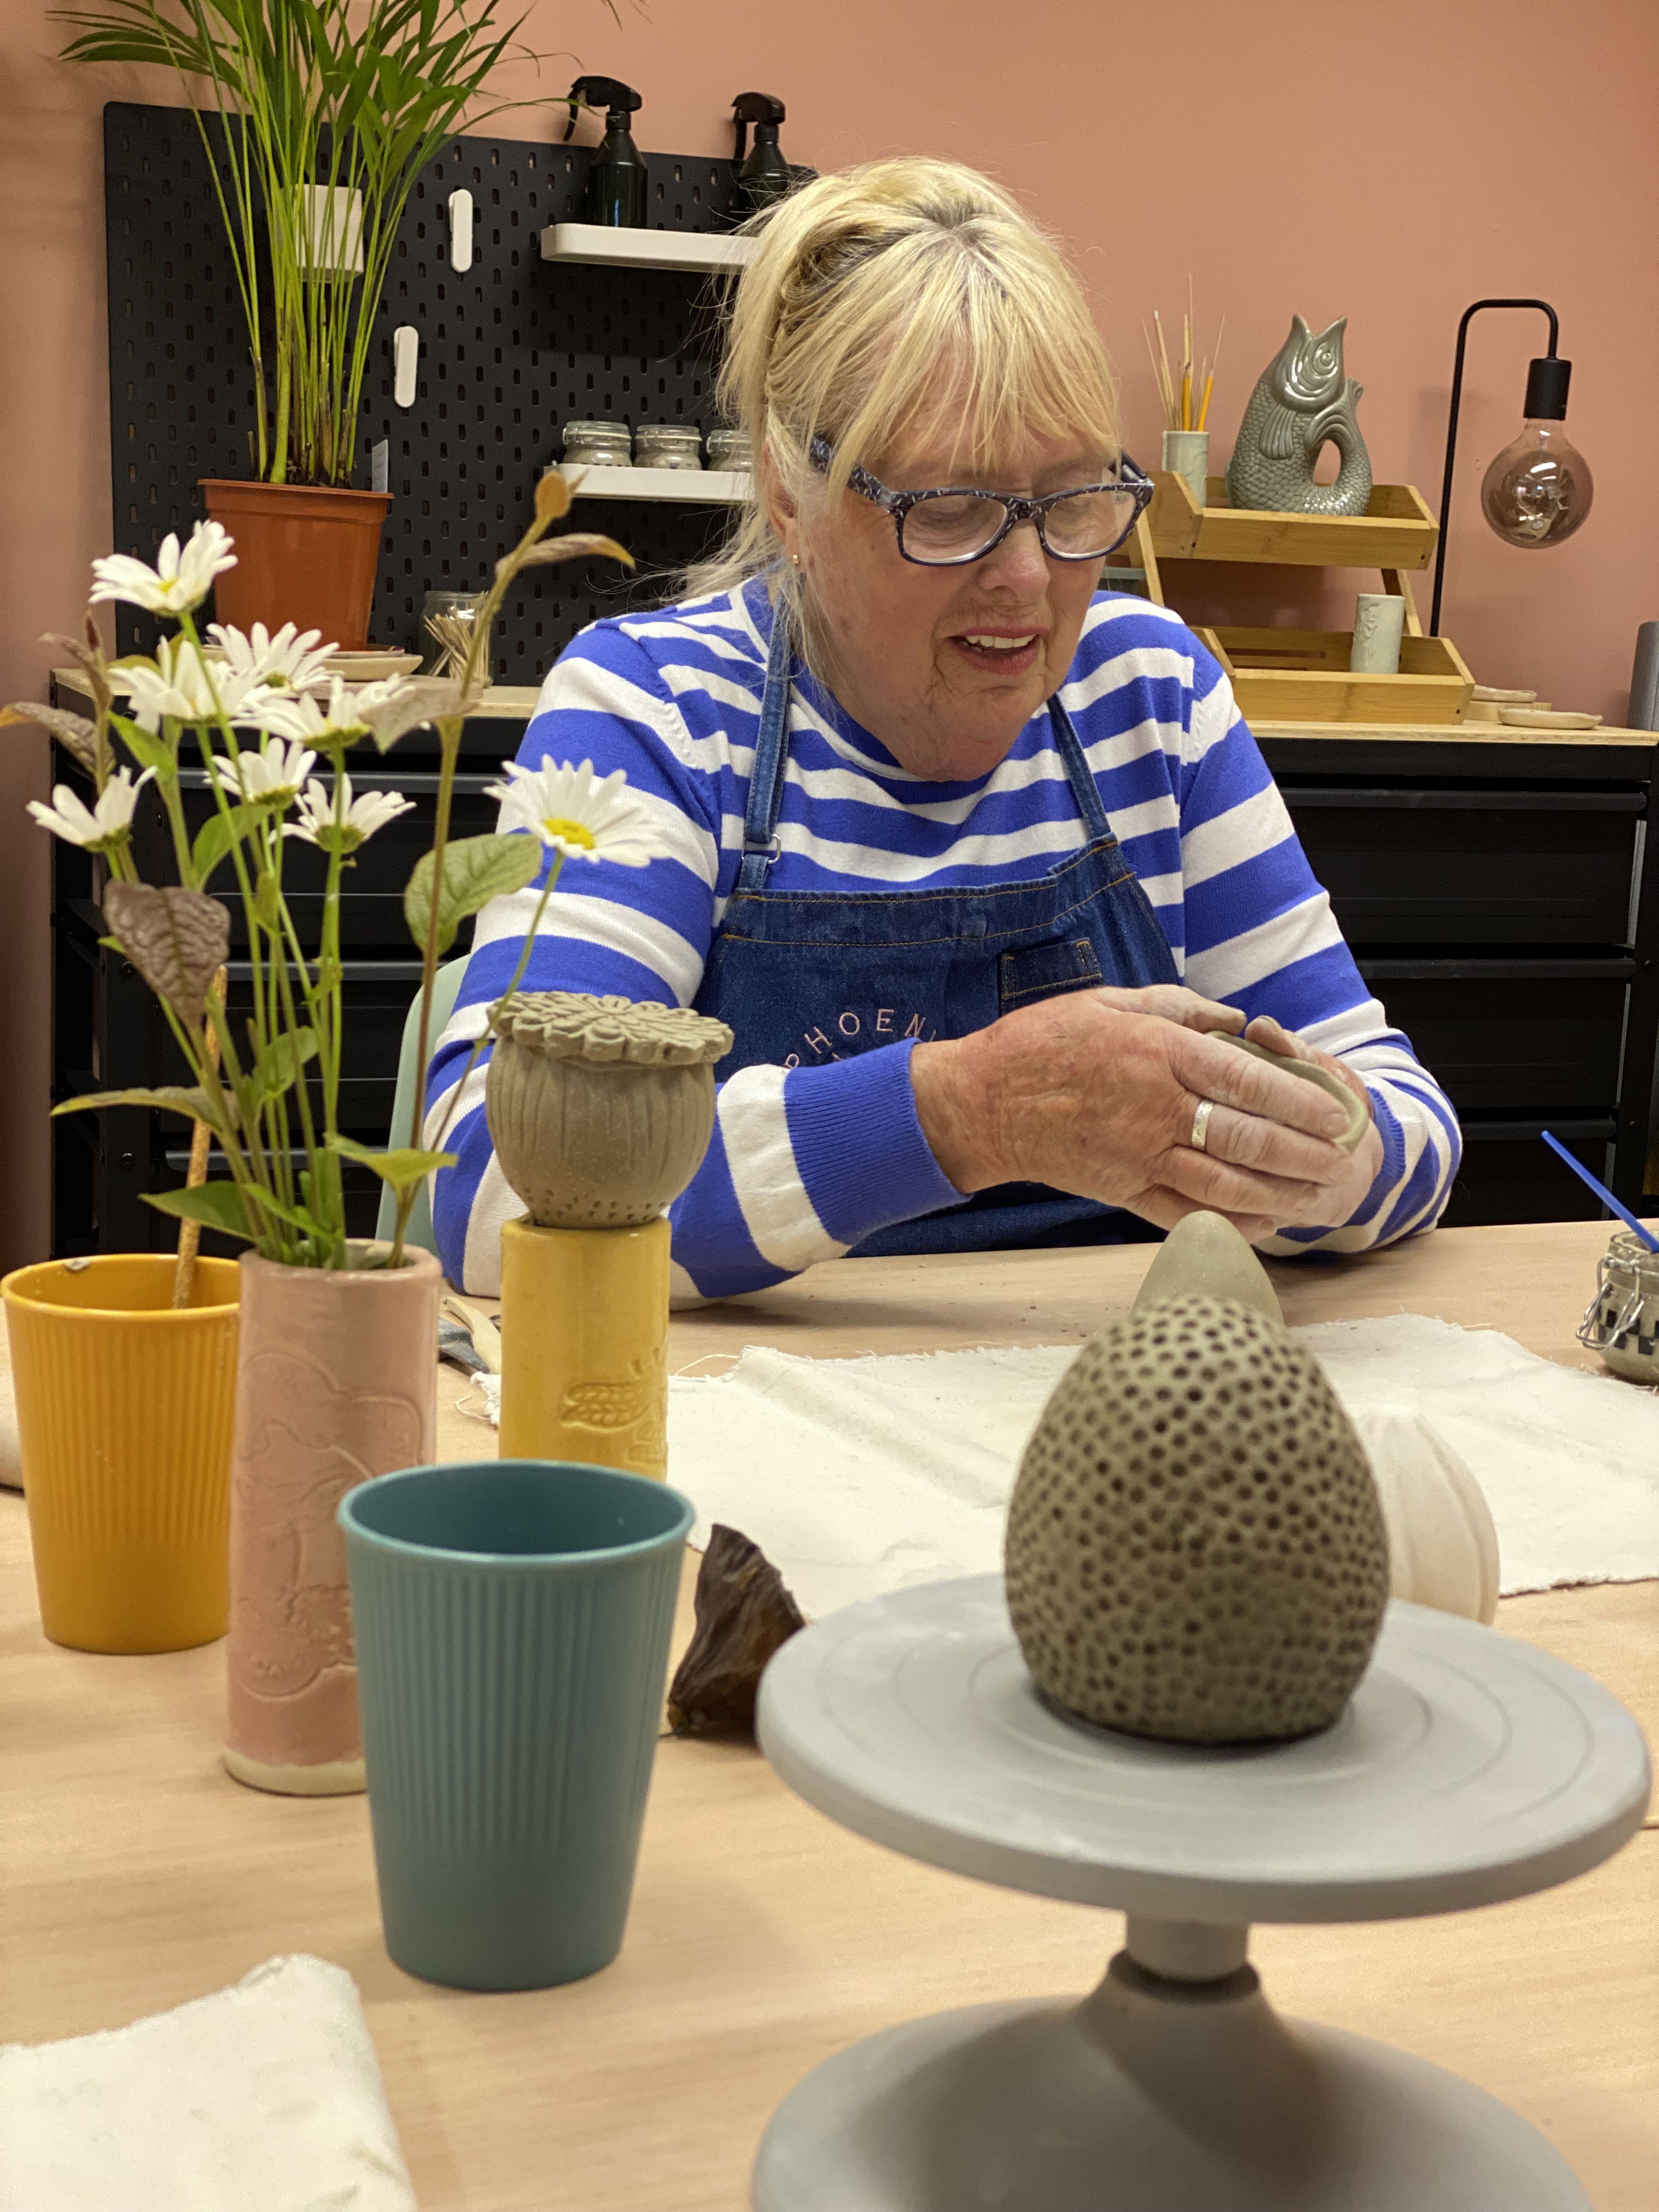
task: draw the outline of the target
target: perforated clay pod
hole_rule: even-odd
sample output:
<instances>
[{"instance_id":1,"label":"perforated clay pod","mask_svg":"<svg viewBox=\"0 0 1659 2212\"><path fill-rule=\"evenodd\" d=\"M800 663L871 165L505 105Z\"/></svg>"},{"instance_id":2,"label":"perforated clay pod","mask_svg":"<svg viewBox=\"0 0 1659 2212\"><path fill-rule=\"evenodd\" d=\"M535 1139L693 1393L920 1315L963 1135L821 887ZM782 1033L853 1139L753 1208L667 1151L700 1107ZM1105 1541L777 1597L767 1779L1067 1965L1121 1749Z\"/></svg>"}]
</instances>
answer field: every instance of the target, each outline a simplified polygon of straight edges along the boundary
<instances>
[{"instance_id":1,"label":"perforated clay pod","mask_svg":"<svg viewBox=\"0 0 1659 2212\"><path fill-rule=\"evenodd\" d=\"M1091 1340L1058 1383L1026 1448L1011 1500L1005 1551L1009 1615L1036 1685L1055 1705L1094 1724L1139 1735L1199 1744L1286 1740L1318 1731L1337 1719L1370 1660L1389 1596L1389 1550L1378 1494L1354 1428L1312 1358L1278 1324L1231 1301L1197 1296L1162 1303L1121 1319Z\"/></svg>"},{"instance_id":2,"label":"perforated clay pod","mask_svg":"<svg viewBox=\"0 0 1659 2212\"><path fill-rule=\"evenodd\" d=\"M1354 1425L1370 1460L1388 1532L1393 1596L1490 1625L1495 1617L1499 1590L1499 1553L1496 1528L1483 1492L1469 1468L1429 1420L1408 1407L1380 1406L1356 1411Z\"/></svg>"},{"instance_id":3,"label":"perforated clay pod","mask_svg":"<svg viewBox=\"0 0 1659 2212\"><path fill-rule=\"evenodd\" d=\"M491 1009L495 1041L485 1082L487 1120L501 1170L538 1227L609 1229L639 1226L657 1218L696 1172L710 1139L714 1108L713 1064L732 1048L730 1028L690 1010L581 993L518 993Z\"/></svg>"}]
</instances>

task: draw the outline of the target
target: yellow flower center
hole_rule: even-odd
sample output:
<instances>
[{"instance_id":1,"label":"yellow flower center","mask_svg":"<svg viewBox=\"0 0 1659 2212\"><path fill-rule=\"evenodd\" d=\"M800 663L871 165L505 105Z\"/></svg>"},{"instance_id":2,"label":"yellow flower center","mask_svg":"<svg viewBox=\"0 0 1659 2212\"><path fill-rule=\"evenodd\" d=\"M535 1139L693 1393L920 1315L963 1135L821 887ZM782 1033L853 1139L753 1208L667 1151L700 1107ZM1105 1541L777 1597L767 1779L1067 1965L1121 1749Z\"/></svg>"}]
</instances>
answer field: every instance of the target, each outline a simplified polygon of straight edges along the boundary
<instances>
[{"instance_id":1,"label":"yellow flower center","mask_svg":"<svg viewBox=\"0 0 1659 2212\"><path fill-rule=\"evenodd\" d=\"M543 819L544 829L549 837L560 838L586 850L595 850L597 842L590 830L583 823L561 817L547 817Z\"/></svg>"}]
</instances>

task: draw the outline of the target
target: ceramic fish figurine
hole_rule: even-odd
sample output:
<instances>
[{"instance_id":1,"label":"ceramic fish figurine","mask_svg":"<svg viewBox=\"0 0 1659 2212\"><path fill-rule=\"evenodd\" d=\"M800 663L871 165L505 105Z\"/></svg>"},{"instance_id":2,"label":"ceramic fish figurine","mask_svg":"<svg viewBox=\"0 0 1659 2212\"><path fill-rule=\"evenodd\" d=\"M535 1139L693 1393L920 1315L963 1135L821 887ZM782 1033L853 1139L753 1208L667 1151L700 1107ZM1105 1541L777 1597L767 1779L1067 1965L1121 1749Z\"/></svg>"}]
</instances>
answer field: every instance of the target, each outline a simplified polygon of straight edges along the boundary
<instances>
[{"instance_id":1,"label":"ceramic fish figurine","mask_svg":"<svg viewBox=\"0 0 1659 2212\"><path fill-rule=\"evenodd\" d=\"M1366 513L1373 483L1369 458L1355 414L1363 387L1345 375L1342 343L1346 316L1316 335L1297 313L1284 346L1257 382L1243 416L1227 472L1228 499L1233 508L1350 515ZM1318 452L1326 441L1334 444L1341 459L1339 476L1332 484L1316 483L1313 471Z\"/></svg>"}]
</instances>

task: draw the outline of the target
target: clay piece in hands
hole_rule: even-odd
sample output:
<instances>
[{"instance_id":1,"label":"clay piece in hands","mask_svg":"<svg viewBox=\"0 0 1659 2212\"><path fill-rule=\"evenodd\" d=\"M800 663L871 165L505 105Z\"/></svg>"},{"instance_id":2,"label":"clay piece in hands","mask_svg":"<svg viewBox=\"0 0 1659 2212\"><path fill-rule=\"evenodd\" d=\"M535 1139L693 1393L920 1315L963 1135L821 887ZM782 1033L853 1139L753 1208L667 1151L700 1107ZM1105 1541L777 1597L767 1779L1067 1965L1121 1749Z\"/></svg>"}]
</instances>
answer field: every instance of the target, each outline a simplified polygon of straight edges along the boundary
<instances>
[{"instance_id":1,"label":"clay piece in hands","mask_svg":"<svg viewBox=\"0 0 1659 2212\"><path fill-rule=\"evenodd\" d=\"M1237 1228L1222 1215L1200 1210L1185 1218L1170 1231L1156 1254L1130 1310L1138 1314L1173 1298L1198 1295L1229 1299L1283 1327L1283 1313L1271 1281L1259 1258Z\"/></svg>"},{"instance_id":2,"label":"clay piece in hands","mask_svg":"<svg viewBox=\"0 0 1659 2212\"><path fill-rule=\"evenodd\" d=\"M1231 1045L1289 1073L1316 1084L1344 1107L1348 1117L1347 1127L1333 1139L1340 1150L1352 1154L1372 1121L1369 1109L1339 1076L1316 1063L1281 1054L1244 1036L1218 1032L1218 1041Z\"/></svg>"},{"instance_id":3,"label":"clay piece in hands","mask_svg":"<svg viewBox=\"0 0 1659 2212\"><path fill-rule=\"evenodd\" d=\"M1093 1338L1056 1386L1026 1448L1010 1503L1004 1558L1012 1626L1037 1686L1052 1704L1091 1723L1143 1737L1201 1744L1285 1741L1316 1732L1337 1720L1370 1661L1389 1597L1389 1551L1379 1497L1354 1428L1315 1361L1279 1324L1231 1301L1194 1296L1127 1315Z\"/></svg>"},{"instance_id":4,"label":"clay piece in hands","mask_svg":"<svg viewBox=\"0 0 1659 2212\"><path fill-rule=\"evenodd\" d=\"M1358 1410L1355 1426L1369 1458L1388 1533L1392 1595L1490 1626L1495 1618L1499 1591L1499 1554L1496 1528L1484 1493L1471 1470L1428 1419L1405 1407L1382 1406Z\"/></svg>"},{"instance_id":5,"label":"clay piece in hands","mask_svg":"<svg viewBox=\"0 0 1659 2212\"><path fill-rule=\"evenodd\" d=\"M517 993L490 1010L495 1042L486 1082L487 1120L502 1172L538 1227L611 1230L640 1226L658 1218L697 1171L712 1133L714 1108L714 1065L732 1048L729 1027L688 1009L586 993Z\"/></svg>"}]
</instances>

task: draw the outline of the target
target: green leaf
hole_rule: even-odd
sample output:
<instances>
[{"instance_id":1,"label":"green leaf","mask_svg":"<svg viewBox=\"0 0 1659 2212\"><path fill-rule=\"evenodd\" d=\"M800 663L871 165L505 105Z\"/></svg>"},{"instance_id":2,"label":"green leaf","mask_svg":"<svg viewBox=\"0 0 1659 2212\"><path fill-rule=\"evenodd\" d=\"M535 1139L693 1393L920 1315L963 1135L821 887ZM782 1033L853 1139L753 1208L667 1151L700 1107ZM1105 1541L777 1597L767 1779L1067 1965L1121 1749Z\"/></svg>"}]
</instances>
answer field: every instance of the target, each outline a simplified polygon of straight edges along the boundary
<instances>
[{"instance_id":1,"label":"green leaf","mask_svg":"<svg viewBox=\"0 0 1659 2212\"><path fill-rule=\"evenodd\" d=\"M441 1168L456 1164L458 1156L443 1152L431 1152L409 1147L376 1152L348 1138L337 1136L329 1140L331 1148L343 1157L368 1167L400 1194Z\"/></svg>"},{"instance_id":2,"label":"green leaf","mask_svg":"<svg viewBox=\"0 0 1659 2212\"><path fill-rule=\"evenodd\" d=\"M454 841L446 848L438 918L437 954L441 955L453 946L461 920L477 913L491 898L524 890L539 872L544 854L538 840L521 832L482 836ZM434 857L429 852L417 862L404 891L404 917L415 943L424 951L432 908Z\"/></svg>"},{"instance_id":3,"label":"green leaf","mask_svg":"<svg viewBox=\"0 0 1659 2212\"><path fill-rule=\"evenodd\" d=\"M165 782L177 778L178 764L174 748L161 737L146 732L119 714L112 713L108 720L140 769L154 770L159 781Z\"/></svg>"},{"instance_id":4,"label":"green leaf","mask_svg":"<svg viewBox=\"0 0 1659 2212\"><path fill-rule=\"evenodd\" d=\"M145 1202L160 1211L249 1242L255 1242L258 1233L249 1224L240 1188L228 1178L213 1178L197 1186L155 1194L143 1194Z\"/></svg>"},{"instance_id":5,"label":"green leaf","mask_svg":"<svg viewBox=\"0 0 1659 2212\"><path fill-rule=\"evenodd\" d=\"M255 1114L270 1101L293 1087L303 1066L316 1055L318 1046L315 1032L308 1026L294 1032L281 1032L256 1054L251 1084L252 1109Z\"/></svg>"},{"instance_id":6,"label":"green leaf","mask_svg":"<svg viewBox=\"0 0 1659 2212\"><path fill-rule=\"evenodd\" d=\"M255 917L261 927L271 935L280 933L282 921L282 894L276 875L267 871L259 874L254 886L252 906Z\"/></svg>"},{"instance_id":7,"label":"green leaf","mask_svg":"<svg viewBox=\"0 0 1659 2212\"><path fill-rule=\"evenodd\" d=\"M222 1128L222 1116L216 1104L201 1088L167 1085L153 1088L137 1088L87 1094L63 1103L52 1109L53 1115L82 1110L94 1110L119 1106L137 1106L171 1112L205 1122L217 1133Z\"/></svg>"},{"instance_id":8,"label":"green leaf","mask_svg":"<svg viewBox=\"0 0 1659 2212\"><path fill-rule=\"evenodd\" d=\"M199 885L204 889L214 872L229 855L234 844L246 836L258 818L258 809L240 804L230 808L228 815L215 811L203 825L193 843L191 859Z\"/></svg>"}]
</instances>

